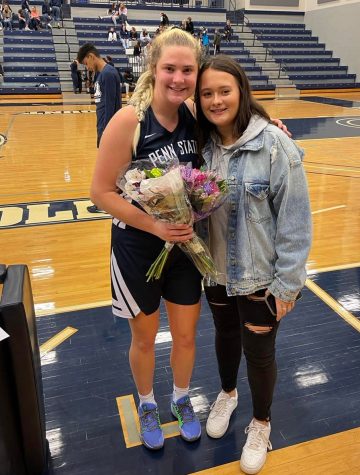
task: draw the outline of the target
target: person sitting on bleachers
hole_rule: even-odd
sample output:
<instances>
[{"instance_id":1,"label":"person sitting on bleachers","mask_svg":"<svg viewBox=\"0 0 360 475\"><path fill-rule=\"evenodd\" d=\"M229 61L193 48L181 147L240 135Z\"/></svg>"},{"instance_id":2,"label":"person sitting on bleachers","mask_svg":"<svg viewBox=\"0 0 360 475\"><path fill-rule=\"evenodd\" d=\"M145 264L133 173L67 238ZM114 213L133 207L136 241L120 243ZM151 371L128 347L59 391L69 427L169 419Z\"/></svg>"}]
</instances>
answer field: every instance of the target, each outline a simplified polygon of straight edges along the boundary
<instances>
[{"instance_id":1,"label":"person sitting on bleachers","mask_svg":"<svg viewBox=\"0 0 360 475\"><path fill-rule=\"evenodd\" d=\"M231 23L229 19L227 19L226 22L224 29L224 36L225 40L229 43L231 39L233 29L232 31L232 28Z\"/></svg>"},{"instance_id":2,"label":"person sitting on bleachers","mask_svg":"<svg viewBox=\"0 0 360 475\"><path fill-rule=\"evenodd\" d=\"M132 90L135 88L135 80L133 74L130 69L131 68L126 68L123 76L124 78L124 82L127 83Z\"/></svg>"},{"instance_id":3,"label":"person sitting on bleachers","mask_svg":"<svg viewBox=\"0 0 360 475\"><path fill-rule=\"evenodd\" d=\"M42 6L42 12L41 19L43 23L43 26L47 29L52 28L51 24L52 18L51 12L51 8L49 4L49 0L44 0L44 2Z\"/></svg>"},{"instance_id":4,"label":"person sitting on bleachers","mask_svg":"<svg viewBox=\"0 0 360 475\"><path fill-rule=\"evenodd\" d=\"M118 37L117 39L117 34L114 28L115 27L111 27L108 32L108 36L107 40L110 42L112 42L117 41Z\"/></svg>"},{"instance_id":5,"label":"person sitting on bleachers","mask_svg":"<svg viewBox=\"0 0 360 475\"><path fill-rule=\"evenodd\" d=\"M61 27L60 23L61 17L61 12L62 0L50 0L50 4L52 11L54 24L54 26L56 22L59 29Z\"/></svg>"},{"instance_id":6,"label":"person sitting on bleachers","mask_svg":"<svg viewBox=\"0 0 360 475\"><path fill-rule=\"evenodd\" d=\"M117 3L113 2L111 7L107 10L108 15L97 17L100 19L104 19L111 18L112 21L115 27L116 27L117 23L117 19L119 18L119 6Z\"/></svg>"},{"instance_id":7,"label":"person sitting on bleachers","mask_svg":"<svg viewBox=\"0 0 360 475\"><path fill-rule=\"evenodd\" d=\"M6 3L2 5L2 19L4 30L8 28L11 32L13 30L12 19L13 12L9 4Z\"/></svg>"},{"instance_id":8,"label":"person sitting on bleachers","mask_svg":"<svg viewBox=\"0 0 360 475\"><path fill-rule=\"evenodd\" d=\"M40 15L38 11L36 6L32 6L34 7L31 7L30 20L29 25L30 29L34 30L38 31L37 30L41 29L41 24Z\"/></svg>"},{"instance_id":9,"label":"person sitting on bleachers","mask_svg":"<svg viewBox=\"0 0 360 475\"><path fill-rule=\"evenodd\" d=\"M129 46L129 33L127 29L125 24L122 24L120 28L120 40L124 49L126 50Z\"/></svg>"},{"instance_id":10,"label":"person sitting on bleachers","mask_svg":"<svg viewBox=\"0 0 360 475\"><path fill-rule=\"evenodd\" d=\"M146 28L143 28L141 33L140 34L140 42L142 47L144 47L149 43L151 42L151 38Z\"/></svg>"},{"instance_id":11,"label":"person sitting on bleachers","mask_svg":"<svg viewBox=\"0 0 360 475\"><path fill-rule=\"evenodd\" d=\"M120 24L126 24L127 20L128 11L124 3L121 3L119 7L119 14Z\"/></svg>"},{"instance_id":12,"label":"person sitting on bleachers","mask_svg":"<svg viewBox=\"0 0 360 475\"><path fill-rule=\"evenodd\" d=\"M19 30L22 30L26 28L26 19L24 11L21 9L19 10L18 11L18 18Z\"/></svg>"},{"instance_id":13,"label":"person sitting on bleachers","mask_svg":"<svg viewBox=\"0 0 360 475\"><path fill-rule=\"evenodd\" d=\"M30 12L30 7L29 0L22 0L21 7L21 9L24 15L25 19L25 30L29 30Z\"/></svg>"},{"instance_id":14,"label":"person sitting on bleachers","mask_svg":"<svg viewBox=\"0 0 360 475\"><path fill-rule=\"evenodd\" d=\"M138 39L138 33L135 27L132 27L129 34L131 42L132 41L137 41Z\"/></svg>"}]
</instances>

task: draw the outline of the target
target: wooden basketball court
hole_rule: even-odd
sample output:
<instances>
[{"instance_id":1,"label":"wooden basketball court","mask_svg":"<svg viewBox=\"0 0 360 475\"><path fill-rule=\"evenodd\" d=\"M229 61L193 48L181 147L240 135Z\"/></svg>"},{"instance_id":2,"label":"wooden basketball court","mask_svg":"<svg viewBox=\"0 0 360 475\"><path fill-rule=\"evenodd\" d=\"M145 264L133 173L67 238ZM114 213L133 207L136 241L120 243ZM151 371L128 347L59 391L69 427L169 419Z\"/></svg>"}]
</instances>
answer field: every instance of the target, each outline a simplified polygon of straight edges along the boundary
<instances>
[{"instance_id":1,"label":"wooden basketball court","mask_svg":"<svg viewBox=\"0 0 360 475\"><path fill-rule=\"evenodd\" d=\"M109 257L111 220L104 214L89 214L86 209L89 204L89 187L96 156L96 118L94 105L63 105L56 99L43 103L33 98L34 105L18 101L8 104L0 102L0 262L9 265L19 263L29 266L37 315L46 318L59 314L110 305ZM353 344L360 349L358 336L360 312L359 281L350 281L334 290L331 278L337 271L360 268L360 92L325 92L306 96L306 100L278 99L265 98L260 100L272 117L281 118L295 134L297 141L305 150L305 165L310 191L314 230L312 248L308 263L309 277L329 272L329 286L322 299L338 315L344 309L346 316L340 325L352 325ZM360 474L360 419L334 434L309 442L292 445L270 455L264 474ZM240 473L237 462L222 460L220 456L205 473ZM129 473L109 470L105 472L98 471L96 475ZM309 304L308 312L319 312ZM309 434L303 440L313 439L313 435ZM335 302L325 301L333 296ZM360 389L357 385L356 390L359 398Z\"/></svg>"}]
</instances>

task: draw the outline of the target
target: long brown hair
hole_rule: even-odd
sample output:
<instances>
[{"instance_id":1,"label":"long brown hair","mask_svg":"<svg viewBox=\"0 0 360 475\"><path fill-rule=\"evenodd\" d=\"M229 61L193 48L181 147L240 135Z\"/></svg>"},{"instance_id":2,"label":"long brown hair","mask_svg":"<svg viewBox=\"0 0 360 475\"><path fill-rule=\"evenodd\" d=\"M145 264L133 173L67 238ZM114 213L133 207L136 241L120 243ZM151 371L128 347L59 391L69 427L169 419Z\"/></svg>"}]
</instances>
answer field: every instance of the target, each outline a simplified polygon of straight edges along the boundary
<instances>
[{"instance_id":1,"label":"long brown hair","mask_svg":"<svg viewBox=\"0 0 360 475\"><path fill-rule=\"evenodd\" d=\"M195 94L195 98L197 114L197 131L199 150L201 151L208 140L212 131L216 131L216 126L207 120L201 109L200 94L200 84L202 75L206 70L211 69L227 73L231 75L235 78L239 88L240 94L240 99L238 116L234 124L234 136L239 138L246 129L252 115L257 114L270 122L270 118L265 110L253 97L248 79L244 71L236 61L227 55L217 55L207 59L202 65L199 71Z\"/></svg>"}]
</instances>

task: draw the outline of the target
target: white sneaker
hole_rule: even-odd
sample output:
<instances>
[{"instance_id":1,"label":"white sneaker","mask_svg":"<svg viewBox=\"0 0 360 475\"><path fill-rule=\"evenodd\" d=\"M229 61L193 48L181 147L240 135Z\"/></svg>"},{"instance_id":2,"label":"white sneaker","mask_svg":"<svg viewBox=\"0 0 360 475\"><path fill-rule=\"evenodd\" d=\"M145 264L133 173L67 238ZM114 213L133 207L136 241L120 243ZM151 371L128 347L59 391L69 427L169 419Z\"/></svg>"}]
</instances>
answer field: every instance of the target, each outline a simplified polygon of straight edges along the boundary
<instances>
[{"instance_id":1,"label":"white sneaker","mask_svg":"<svg viewBox=\"0 0 360 475\"><path fill-rule=\"evenodd\" d=\"M229 425L230 418L238 403L238 395L236 390L236 396L231 397L223 391L221 391L218 396L216 400L212 405L210 409L210 413L207 420L206 426L206 430L208 435L213 438L221 438L225 433Z\"/></svg>"},{"instance_id":2,"label":"white sneaker","mask_svg":"<svg viewBox=\"0 0 360 475\"><path fill-rule=\"evenodd\" d=\"M257 474L265 464L267 455L267 449L271 450L272 446L269 440L271 430L270 421L267 426L266 426L253 419L245 430L245 434L247 434L247 440L243 448L240 463L241 470L247 474Z\"/></svg>"}]
</instances>

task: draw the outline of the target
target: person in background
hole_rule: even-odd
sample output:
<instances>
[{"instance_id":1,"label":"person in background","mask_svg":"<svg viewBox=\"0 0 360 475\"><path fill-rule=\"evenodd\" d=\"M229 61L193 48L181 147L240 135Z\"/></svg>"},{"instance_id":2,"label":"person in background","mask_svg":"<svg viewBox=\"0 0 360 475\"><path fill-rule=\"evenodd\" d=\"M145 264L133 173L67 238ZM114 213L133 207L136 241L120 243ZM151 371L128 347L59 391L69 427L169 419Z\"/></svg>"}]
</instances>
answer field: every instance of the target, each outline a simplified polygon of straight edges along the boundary
<instances>
[{"instance_id":1,"label":"person in background","mask_svg":"<svg viewBox=\"0 0 360 475\"><path fill-rule=\"evenodd\" d=\"M57 24L57 28L61 28L61 25L60 25L62 10L61 12L62 4L62 0L50 0L50 4L53 17L53 25Z\"/></svg>"},{"instance_id":2,"label":"person in background","mask_svg":"<svg viewBox=\"0 0 360 475\"><path fill-rule=\"evenodd\" d=\"M303 164L303 152L286 134L270 123L270 118L262 106L254 99L245 73L238 63L229 56L221 55L207 59L200 68L195 95L196 102L199 148L206 166L228 181L230 193L226 204L211 215L208 221L200 223L218 271L216 281L204 287L215 325L215 346L222 389L212 407L205 427L209 436L218 439L225 434L232 413L237 405L237 377L242 351L246 359L248 380L252 396L253 416L245 431L247 439L242 451L240 467L247 474L257 474L266 462L267 449L271 449L270 432L271 407L277 374L275 352L276 335L282 318L292 310L306 279L306 263L311 244L311 215L307 185Z\"/></svg>"},{"instance_id":3,"label":"person in background","mask_svg":"<svg viewBox=\"0 0 360 475\"><path fill-rule=\"evenodd\" d=\"M121 92L119 75L114 67L108 64L100 55L98 51L92 43L86 43L79 49L77 57L78 62L84 65L89 71L93 71L96 75L94 90L94 98L96 106L97 126L97 147L99 147L100 141L106 126L115 113L121 108ZM93 213L102 212L96 205L88 206L87 210Z\"/></svg>"},{"instance_id":4,"label":"person in background","mask_svg":"<svg viewBox=\"0 0 360 475\"><path fill-rule=\"evenodd\" d=\"M169 25L169 20L168 16L164 13L162 12L160 15L160 26L164 27L168 27Z\"/></svg>"},{"instance_id":5,"label":"person in background","mask_svg":"<svg viewBox=\"0 0 360 475\"><path fill-rule=\"evenodd\" d=\"M25 19L25 30L29 30L30 12L30 5L29 0L22 0L21 5L21 9L24 15Z\"/></svg>"},{"instance_id":6,"label":"person in background","mask_svg":"<svg viewBox=\"0 0 360 475\"><path fill-rule=\"evenodd\" d=\"M111 66L115 67L115 65L113 59L110 55L107 55L105 58L106 63L111 65Z\"/></svg>"},{"instance_id":7,"label":"person in background","mask_svg":"<svg viewBox=\"0 0 360 475\"><path fill-rule=\"evenodd\" d=\"M145 47L143 47L144 64L147 65L150 60L150 59L152 44L150 41L149 43L147 43Z\"/></svg>"},{"instance_id":8,"label":"person in background","mask_svg":"<svg viewBox=\"0 0 360 475\"><path fill-rule=\"evenodd\" d=\"M121 3L119 7L119 17L121 25L127 24L128 10L124 3Z\"/></svg>"},{"instance_id":9,"label":"person in background","mask_svg":"<svg viewBox=\"0 0 360 475\"><path fill-rule=\"evenodd\" d=\"M125 50L129 48L129 33L125 24L122 24L120 28L120 42L121 42L124 49Z\"/></svg>"},{"instance_id":10,"label":"person in background","mask_svg":"<svg viewBox=\"0 0 360 475\"><path fill-rule=\"evenodd\" d=\"M137 61L140 65L142 58L142 50L141 46L140 41L137 41L135 45L134 44L133 54L135 61Z\"/></svg>"},{"instance_id":11,"label":"person in background","mask_svg":"<svg viewBox=\"0 0 360 475\"><path fill-rule=\"evenodd\" d=\"M218 30L219 29L215 29L214 37L213 41L214 55L219 54L220 52L221 39L221 35Z\"/></svg>"},{"instance_id":12,"label":"person in background","mask_svg":"<svg viewBox=\"0 0 360 475\"><path fill-rule=\"evenodd\" d=\"M49 4L49 0L44 0L44 2L42 6L42 12L41 19L46 29L50 29L52 28L51 24L52 18L51 12L51 8Z\"/></svg>"},{"instance_id":13,"label":"person in background","mask_svg":"<svg viewBox=\"0 0 360 475\"><path fill-rule=\"evenodd\" d=\"M230 20L228 19L227 18L226 23L224 29L224 36L225 40L229 43L230 42L233 30L231 24Z\"/></svg>"},{"instance_id":14,"label":"person in background","mask_svg":"<svg viewBox=\"0 0 360 475\"><path fill-rule=\"evenodd\" d=\"M80 87L79 80L79 73L81 74L79 70L78 69L79 63L77 59L74 59L70 65L72 82L73 84L73 92L76 94L81 92L82 90L82 79L81 81L81 85Z\"/></svg>"},{"instance_id":15,"label":"person in background","mask_svg":"<svg viewBox=\"0 0 360 475\"><path fill-rule=\"evenodd\" d=\"M208 32L206 28L203 28L201 31L201 42L203 49L204 55L207 56L209 55L209 39Z\"/></svg>"},{"instance_id":16,"label":"person in background","mask_svg":"<svg viewBox=\"0 0 360 475\"><path fill-rule=\"evenodd\" d=\"M138 39L138 33L135 27L131 27L129 34L129 37L131 41L137 41Z\"/></svg>"},{"instance_id":17,"label":"person in background","mask_svg":"<svg viewBox=\"0 0 360 475\"><path fill-rule=\"evenodd\" d=\"M113 2L111 6L107 11L108 15L102 16L97 17L102 20L103 19L111 18L112 21L114 25L115 28L117 24L117 20L119 17L119 5L115 2Z\"/></svg>"},{"instance_id":18,"label":"person in background","mask_svg":"<svg viewBox=\"0 0 360 475\"><path fill-rule=\"evenodd\" d=\"M149 43L151 42L151 38L146 28L143 28L141 33L140 36L140 42L142 47L144 47Z\"/></svg>"},{"instance_id":19,"label":"person in background","mask_svg":"<svg viewBox=\"0 0 360 475\"><path fill-rule=\"evenodd\" d=\"M2 12L3 24L4 30L8 28L11 32L13 30L12 17L13 13L11 7L10 8L9 4L5 3L2 8Z\"/></svg>"},{"instance_id":20,"label":"person in background","mask_svg":"<svg viewBox=\"0 0 360 475\"><path fill-rule=\"evenodd\" d=\"M33 30L38 30L41 28L41 24L40 15L38 11L36 6L32 6L31 9L30 17L29 28Z\"/></svg>"},{"instance_id":21,"label":"person in background","mask_svg":"<svg viewBox=\"0 0 360 475\"><path fill-rule=\"evenodd\" d=\"M118 41L117 40L117 34L114 28L115 27L111 27L108 32L108 36L107 41L112 42Z\"/></svg>"},{"instance_id":22,"label":"person in background","mask_svg":"<svg viewBox=\"0 0 360 475\"><path fill-rule=\"evenodd\" d=\"M21 9L19 10L18 11L18 16L19 30L22 30L26 28L26 23L27 25L26 18L24 11Z\"/></svg>"},{"instance_id":23,"label":"person in background","mask_svg":"<svg viewBox=\"0 0 360 475\"><path fill-rule=\"evenodd\" d=\"M192 35L194 35L194 25L191 17L189 16L186 21L186 25L185 28L187 32L188 32Z\"/></svg>"}]
</instances>

